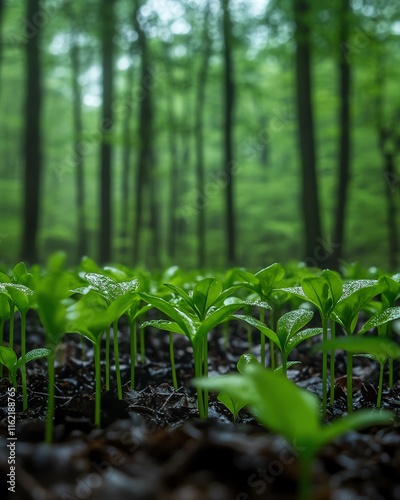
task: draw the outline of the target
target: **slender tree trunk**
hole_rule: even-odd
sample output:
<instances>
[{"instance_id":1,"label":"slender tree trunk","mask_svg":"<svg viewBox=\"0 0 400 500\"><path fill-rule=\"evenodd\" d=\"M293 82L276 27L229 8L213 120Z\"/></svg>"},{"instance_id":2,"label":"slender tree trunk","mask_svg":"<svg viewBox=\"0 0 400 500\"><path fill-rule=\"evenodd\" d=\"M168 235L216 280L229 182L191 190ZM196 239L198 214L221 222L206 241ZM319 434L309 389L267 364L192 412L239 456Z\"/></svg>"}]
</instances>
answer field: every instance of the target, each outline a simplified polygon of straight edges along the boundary
<instances>
[{"instance_id":1,"label":"slender tree trunk","mask_svg":"<svg viewBox=\"0 0 400 500\"><path fill-rule=\"evenodd\" d=\"M178 205L179 191L179 164L177 138L178 131L176 113L174 107L174 95L175 85L170 56L168 53L168 47L164 44L164 59L166 71L169 76L168 82L167 105L168 127L167 125L168 135L168 141L170 160L169 183L169 199L168 218L167 249L168 257L172 262L176 257L176 245L178 225L177 226L176 207Z\"/></svg>"},{"instance_id":2,"label":"slender tree trunk","mask_svg":"<svg viewBox=\"0 0 400 500\"><path fill-rule=\"evenodd\" d=\"M233 168L233 123L234 101L235 88L233 72L233 66L232 47L233 43L232 24L230 13L230 0L222 0L223 12L224 62L225 69L224 84L225 108L225 122L224 126L225 136L225 171L227 176L226 189L226 222L227 244L227 252L226 256L228 265L233 265L235 261L235 224L234 201Z\"/></svg>"},{"instance_id":3,"label":"slender tree trunk","mask_svg":"<svg viewBox=\"0 0 400 500\"><path fill-rule=\"evenodd\" d=\"M150 211L152 211L154 202L154 185L151 189L149 184L155 182L152 170L152 119L153 113L151 95L151 90L153 86L153 77L149 61L147 38L142 28L138 19L138 15L141 4L140 0L135 0L135 9L134 22L135 28L138 34L138 42L141 55L140 78L142 97L139 108L138 125L139 143L138 160L136 180L136 194L135 199L136 205L133 250L134 262L136 265L141 255L142 235L142 230L144 214L143 206L144 194L150 198ZM151 212L150 217L150 226L157 225L157 218L155 213ZM152 231L158 231L158 227L152 227ZM159 250L153 247L152 252L156 252Z\"/></svg>"},{"instance_id":4,"label":"slender tree trunk","mask_svg":"<svg viewBox=\"0 0 400 500\"><path fill-rule=\"evenodd\" d=\"M130 184L131 160L132 144L131 133L132 105L129 104L126 108L123 125L123 141L122 162L121 195L121 237L122 247L121 252L123 260L125 261L129 250L128 237L128 231L130 218L129 215L130 202L129 204ZM126 96L128 104L133 102L131 98L133 89L134 79L134 66L132 62L126 73ZM130 52L132 55L133 51L133 46L132 44Z\"/></svg>"},{"instance_id":5,"label":"slender tree trunk","mask_svg":"<svg viewBox=\"0 0 400 500\"><path fill-rule=\"evenodd\" d=\"M73 124L75 140L74 151L74 156L76 171L76 192L77 214L78 255L80 257L84 256L87 252L87 232L85 206L85 190L84 167L84 160L82 148L82 135L83 131L82 114L82 98L81 87L79 82L80 70L80 50L78 45L73 42L71 49L72 83L73 95Z\"/></svg>"},{"instance_id":6,"label":"slender tree trunk","mask_svg":"<svg viewBox=\"0 0 400 500\"><path fill-rule=\"evenodd\" d=\"M204 268L206 261L206 209L204 201L205 176L204 157L204 113L205 95L212 45L208 29L210 13L210 6L208 1L205 8L203 35L203 51L202 58L197 80L197 84L195 118L195 136L196 158L196 173L198 197L197 202L197 262L199 269Z\"/></svg>"},{"instance_id":7,"label":"slender tree trunk","mask_svg":"<svg viewBox=\"0 0 400 500\"><path fill-rule=\"evenodd\" d=\"M396 213L395 191L390 183L386 182L387 215L388 233L388 253L389 267L393 272L397 270L398 259L397 259L399 247ZM395 176L395 158L393 152L389 150L384 153L384 166L385 174L387 179L393 179Z\"/></svg>"},{"instance_id":8,"label":"slender tree trunk","mask_svg":"<svg viewBox=\"0 0 400 500\"><path fill-rule=\"evenodd\" d=\"M351 13L350 0L341 0L339 13L340 27L339 35L340 37L340 48L339 73L340 80L339 85L340 105L339 126L340 140L339 144L338 173L338 180L336 200L336 207L334 220L333 247L333 253L331 257L331 267L338 268L339 263L343 250L345 235L345 228L347 201L347 195L350 176L350 156L351 152L350 135L350 114L351 70L348 55L349 21L349 17Z\"/></svg>"},{"instance_id":9,"label":"slender tree trunk","mask_svg":"<svg viewBox=\"0 0 400 500\"><path fill-rule=\"evenodd\" d=\"M100 217L100 254L99 258L101 263L109 262L111 258L112 248L112 227L111 185L112 179L111 173L112 163L112 157L111 134L113 126L112 101L113 99L113 68L114 44L113 40L115 31L114 10L114 6L115 0L102 0L101 7L102 31L102 87L103 91L102 122L101 160Z\"/></svg>"},{"instance_id":10,"label":"slender tree trunk","mask_svg":"<svg viewBox=\"0 0 400 500\"><path fill-rule=\"evenodd\" d=\"M321 229L316 165L313 110L312 99L311 63L311 49L309 17L310 11L310 5L309 0L294 0L294 14L296 26L295 38L296 42L296 82L299 138L302 178L302 206L304 225L305 255L306 259L314 257L316 247L320 245Z\"/></svg>"},{"instance_id":11,"label":"slender tree trunk","mask_svg":"<svg viewBox=\"0 0 400 500\"><path fill-rule=\"evenodd\" d=\"M41 139L41 108L42 98L40 52L39 48L40 36L40 26L36 25L36 33L33 37L27 27L26 53L27 61L26 69L27 73L26 81L25 114L24 155L25 162L24 169L24 198L22 242L22 259L32 263L37 261L37 239L41 193L41 170L42 162ZM40 9L40 0L27 0L27 20L32 22Z\"/></svg>"}]
</instances>

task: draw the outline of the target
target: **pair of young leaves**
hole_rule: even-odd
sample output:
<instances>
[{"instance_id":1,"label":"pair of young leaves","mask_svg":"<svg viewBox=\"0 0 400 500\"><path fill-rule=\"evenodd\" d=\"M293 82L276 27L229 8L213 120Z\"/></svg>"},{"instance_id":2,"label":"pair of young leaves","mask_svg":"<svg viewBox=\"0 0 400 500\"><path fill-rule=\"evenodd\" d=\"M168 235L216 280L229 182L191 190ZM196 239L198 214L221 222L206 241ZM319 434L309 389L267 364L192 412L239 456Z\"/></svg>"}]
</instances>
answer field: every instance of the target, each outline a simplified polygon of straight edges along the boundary
<instances>
[{"instance_id":1,"label":"pair of young leaves","mask_svg":"<svg viewBox=\"0 0 400 500\"><path fill-rule=\"evenodd\" d=\"M254 305L268 309L269 305L261 301L245 301L232 297L235 292L242 285L233 285L224 291L221 280L213 278L204 278L195 284L192 291L188 292L176 285L170 284L164 284L179 298L177 303L170 302L156 295L144 293L140 293L141 297L154 307L158 309L171 319L169 320L154 320L143 323L141 327L153 326L162 330L185 335L193 345L198 345L211 330L221 323L229 319L233 313L246 305Z\"/></svg>"}]
</instances>

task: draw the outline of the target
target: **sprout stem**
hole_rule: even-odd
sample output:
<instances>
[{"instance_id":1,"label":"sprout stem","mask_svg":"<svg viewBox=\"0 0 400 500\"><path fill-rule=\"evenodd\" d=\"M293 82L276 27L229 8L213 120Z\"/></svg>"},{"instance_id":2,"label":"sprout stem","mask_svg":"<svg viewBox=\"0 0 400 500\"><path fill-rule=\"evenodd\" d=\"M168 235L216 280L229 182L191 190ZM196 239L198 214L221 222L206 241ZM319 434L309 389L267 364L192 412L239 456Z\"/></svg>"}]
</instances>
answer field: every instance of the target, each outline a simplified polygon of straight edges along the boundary
<instances>
[{"instance_id":1,"label":"sprout stem","mask_svg":"<svg viewBox=\"0 0 400 500\"><path fill-rule=\"evenodd\" d=\"M26 366L25 361L21 366L22 383L23 399L23 411L25 411L28 407L27 387L26 370ZM24 358L26 351L26 312L21 313L21 357Z\"/></svg>"},{"instance_id":2,"label":"sprout stem","mask_svg":"<svg viewBox=\"0 0 400 500\"><path fill-rule=\"evenodd\" d=\"M174 389L177 390L178 388L177 378L175 364L174 349L174 345L173 340L174 342L174 335L171 331L169 334L169 350L171 367L172 375L172 380Z\"/></svg>"},{"instance_id":3,"label":"sprout stem","mask_svg":"<svg viewBox=\"0 0 400 500\"><path fill-rule=\"evenodd\" d=\"M106 365L105 369L106 389L107 391L110 390L110 330L108 327L105 333L106 333Z\"/></svg>"},{"instance_id":4,"label":"sprout stem","mask_svg":"<svg viewBox=\"0 0 400 500\"><path fill-rule=\"evenodd\" d=\"M101 376L100 353L100 340L94 344L95 366L95 423L96 427L101 427Z\"/></svg>"},{"instance_id":5,"label":"sprout stem","mask_svg":"<svg viewBox=\"0 0 400 500\"><path fill-rule=\"evenodd\" d=\"M145 337L144 328L140 328L140 355L141 363L144 364L145 364Z\"/></svg>"},{"instance_id":6,"label":"sprout stem","mask_svg":"<svg viewBox=\"0 0 400 500\"><path fill-rule=\"evenodd\" d=\"M261 364L264 368L266 364L266 350L265 345L266 341L265 336L262 332L261 334L260 332L261 355ZM260 322L264 324L265 316L264 309L261 308L260 311L260 317L259 315Z\"/></svg>"},{"instance_id":7,"label":"sprout stem","mask_svg":"<svg viewBox=\"0 0 400 500\"><path fill-rule=\"evenodd\" d=\"M116 373L117 389L118 395L118 399L121 400L123 399L122 390L122 385L120 367L119 353L118 338L118 319L113 322L113 337L114 353L114 357Z\"/></svg>"},{"instance_id":8,"label":"sprout stem","mask_svg":"<svg viewBox=\"0 0 400 500\"><path fill-rule=\"evenodd\" d=\"M346 370L347 378L347 410L349 414L352 412L353 399L352 394L353 387L352 380L353 354L351 352L347 352L347 366Z\"/></svg>"},{"instance_id":9,"label":"sprout stem","mask_svg":"<svg viewBox=\"0 0 400 500\"><path fill-rule=\"evenodd\" d=\"M335 388L335 349L332 349L330 355L330 404L332 405L334 404ZM335 329L336 325L335 321L331 319L331 336L330 338L332 343L335 339Z\"/></svg>"},{"instance_id":10,"label":"sprout stem","mask_svg":"<svg viewBox=\"0 0 400 500\"><path fill-rule=\"evenodd\" d=\"M325 417L327 408L327 351L323 348L322 359L322 411L323 417ZM328 321L328 317L322 317L322 327L323 345L327 343Z\"/></svg>"},{"instance_id":11,"label":"sprout stem","mask_svg":"<svg viewBox=\"0 0 400 500\"><path fill-rule=\"evenodd\" d=\"M55 346L52 346L51 352L48 356L48 403L46 420L45 429L45 439L46 443L52 443L53 439L53 429L54 423L53 423L55 400Z\"/></svg>"},{"instance_id":12,"label":"sprout stem","mask_svg":"<svg viewBox=\"0 0 400 500\"><path fill-rule=\"evenodd\" d=\"M15 306L13 302L11 300L10 303L10 314L9 333L9 347L13 349L14 343L14 325L15 319L14 315L15 311Z\"/></svg>"},{"instance_id":13,"label":"sprout stem","mask_svg":"<svg viewBox=\"0 0 400 500\"><path fill-rule=\"evenodd\" d=\"M380 408L381 406L382 398L383 384L384 364L386 363L380 363L380 370L378 387L377 404L376 403L377 408Z\"/></svg>"},{"instance_id":14,"label":"sprout stem","mask_svg":"<svg viewBox=\"0 0 400 500\"><path fill-rule=\"evenodd\" d=\"M131 365L131 383L130 385L133 390L135 387L135 371L137 355L137 326L135 318L134 320L130 322L130 343Z\"/></svg>"}]
</instances>

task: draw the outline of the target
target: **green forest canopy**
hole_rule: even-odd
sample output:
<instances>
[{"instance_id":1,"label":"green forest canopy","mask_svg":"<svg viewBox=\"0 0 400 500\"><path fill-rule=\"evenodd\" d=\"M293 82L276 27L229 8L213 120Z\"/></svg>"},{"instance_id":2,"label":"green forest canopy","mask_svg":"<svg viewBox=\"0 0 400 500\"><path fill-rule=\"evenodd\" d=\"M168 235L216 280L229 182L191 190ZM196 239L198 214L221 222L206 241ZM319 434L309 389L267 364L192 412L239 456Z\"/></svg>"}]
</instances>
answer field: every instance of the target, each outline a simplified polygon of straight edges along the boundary
<instances>
[{"instance_id":1,"label":"green forest canopy","mask_svg":"<svg viewBox=\"0 0 400 500\"><path fill-rule=\"evenodd\" d=\"M41 260L57 248L66 250L72 264L84 253L97 259L158 267L173 264L221 267L228 263L260 268L274 261L301 259L324 268L337 248L342 259L390 268L398 265L398 215L400 132L399 64L400 8L392 1L387 1L231 0L155 0L25 1L0 1L1 40L0 45L1 178L0 191L0 261L8 264L20 258ZM313 233L303 200L314 180L303 172L312 159L315 152L317 207L321 228ZM34 220L34 200L38 200L38 232L25 230ZM335 240L337 219L344 218L343 236ZM312 101L307 109L307 63L307 48L310 61L308 92ZM229 185L232 189L232 218L227 217ZM340 167L346 164L346 139L349 171L341 178ZM315 149L307 123L312 113ZM108 239L111 249L102 251ZM230 256L228 245L236 249ZM344 195L339 186L348 188Z\"/></svg>"}]
</instances>

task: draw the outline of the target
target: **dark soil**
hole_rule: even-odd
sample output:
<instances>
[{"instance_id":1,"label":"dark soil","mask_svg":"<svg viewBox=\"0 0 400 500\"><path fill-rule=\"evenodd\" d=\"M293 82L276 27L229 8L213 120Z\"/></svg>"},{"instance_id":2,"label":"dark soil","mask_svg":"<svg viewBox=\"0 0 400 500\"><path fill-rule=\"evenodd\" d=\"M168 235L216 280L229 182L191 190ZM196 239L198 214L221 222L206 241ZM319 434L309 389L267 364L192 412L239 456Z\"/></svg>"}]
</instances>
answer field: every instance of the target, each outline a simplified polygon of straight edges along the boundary
<instances>
[{"instance_id":1,"label":"dark soil","mask_svg":"<svg viewBox=\"0 0 400 500\"><path fill-rule=\"evenodd\" d=\"M44 500L63 499L206 500L296 499L297 469L296 453L284 439L265 430L246 412L242 410L237 423L232 423L232 417L212 394L210 398L209 418L204 421L198 419L195 395L189 383L193 375L192 353L185 338L177 336L175 340L176 365L180 387L177 391L172 388L167 335L154 331L146 332L146 359L144 364L137 362L135 391L129 387L129 346L127 325L120 323L121 366L124 383L124 398L119 402L114 387L102 396L102 430L93 427L94 407L94 378L93 353L88 343L84 361L80 340L74 335L65 336L59 355L56 378L55 443L49 446L43 442L47 397L46 362L41 360L28 365L29 410L22 412L22 398L19 391L17 399L16 493L8 492L7 403L8 378L0 380L0 454L1 498ZM398 424L387 427L374 427L361 432L351 432L322 449L314 463L313 498L341 500L360 499L400 499L400 432ZM210 334L210 376L234 371L239 356L248 350L245 333L235 324L231 324L228 351L224 349L220 330ZM374 407L379 368L369 360L360 358L355 363L354 375L355 407ZM320 355L310 355L310 343L294 353L293 358L303 363L290 371L288 375L300 385L321 395ZM340 377L337 382L335 406L329 408L327 420L335 419L345 412L345 393ZM400 382L393 389L384 391L383 406L400 415ZM34 317L28 323L29 349L43 346L44 334ZM338 378L345 373L345 358L338 352L336 362ZM257 354L257 335L252 353ZM16 350L19 341L16 334Z\"/></svg>"}]
</instances>

